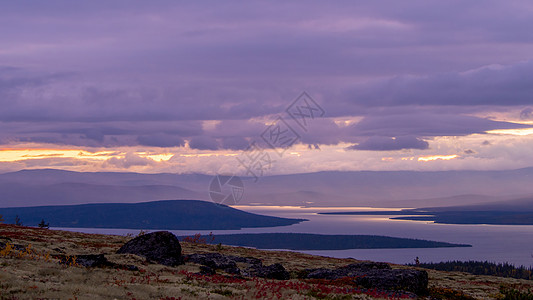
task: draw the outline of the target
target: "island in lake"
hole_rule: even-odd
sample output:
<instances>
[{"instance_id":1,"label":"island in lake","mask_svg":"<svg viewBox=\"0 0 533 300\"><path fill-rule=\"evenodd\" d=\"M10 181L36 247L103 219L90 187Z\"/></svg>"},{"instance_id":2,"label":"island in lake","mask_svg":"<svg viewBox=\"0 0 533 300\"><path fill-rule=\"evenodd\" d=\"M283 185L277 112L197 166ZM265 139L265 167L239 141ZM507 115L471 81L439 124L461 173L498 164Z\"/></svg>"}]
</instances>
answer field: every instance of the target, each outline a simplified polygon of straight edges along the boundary
<instances>
[{"instance_id":1,"label":"island in lake","mask_svg":"<svg viewBox=\"0 0 533 300\"><path fill-rule=\"evenodd\" d=\"M211 240L208 236L204 241L211 244L223 244L227 245L251 247L259 249L276 249L299 250L335 250L358 249L380 249L403 248L431 248L454 247L471 247L471 245L450 243L417 239L403 238L369 235L331 235L300 233L260 233L258 234L233 234L215 235ZM181 239L186 239L188 236L182 236ZM188 238L194 238L189 236Z\"/></svg>"}]
</instances>

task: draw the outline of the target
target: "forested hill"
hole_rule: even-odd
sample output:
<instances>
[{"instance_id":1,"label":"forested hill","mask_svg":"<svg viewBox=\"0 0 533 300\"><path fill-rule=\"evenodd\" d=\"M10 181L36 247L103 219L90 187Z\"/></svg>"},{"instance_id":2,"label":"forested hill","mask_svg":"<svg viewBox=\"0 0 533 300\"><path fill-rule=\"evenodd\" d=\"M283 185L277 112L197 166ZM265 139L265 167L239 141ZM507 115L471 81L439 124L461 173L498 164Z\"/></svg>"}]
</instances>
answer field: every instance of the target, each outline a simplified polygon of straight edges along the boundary
<instances>
[{"instance_id":1,"label":"forested hill","mask_svg":"<svg viewBox=\"0 0 533 300\"><path fill-rule=\"evenodd\" d=\"M17 215L24 225L35 226L43 219L53 227L96 228L152 229L187 230L221 230L238 229L252 227L269 227L290 225L305 221L304 219L292 219L260 215L205 201L191 200L164 200L129 204L121 203L113 203L70 205L0 208L0 212L6 223L13 223Z\"/></svg>"}]
</instances>

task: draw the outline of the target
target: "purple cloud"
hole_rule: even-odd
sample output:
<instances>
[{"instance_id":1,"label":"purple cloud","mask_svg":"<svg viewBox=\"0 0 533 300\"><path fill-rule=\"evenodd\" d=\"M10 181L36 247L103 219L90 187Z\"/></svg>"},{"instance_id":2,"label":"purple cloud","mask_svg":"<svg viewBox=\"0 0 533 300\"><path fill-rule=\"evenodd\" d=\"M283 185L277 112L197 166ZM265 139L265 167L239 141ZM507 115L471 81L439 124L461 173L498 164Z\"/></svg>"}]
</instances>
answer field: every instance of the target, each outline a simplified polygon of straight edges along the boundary
<instances>
[{"instance_id":1,"label":"purple cloud","mask_svg":"<svg viewBox=\"0 0 533 300\"><path fill-rule=\"evenodd\" d=\"M533 109L531 108L525 108L527 109L523 109L520 113L520 119L524 120L528 120L533 119Z\"/></svg>"},{"instance_id":2,"label":"purple cloud","mask_svg":"<svg viewBox=\"0 0 533 300\"><path fill-rule=\"evenodd\" d=\"M365 118L360 122L350 127L351 134L362 136L386 136L390 137L411 135L428 137L435 136L459 136L477 133L481 134L489 130L502 129L515 129L532 127L527 125L493 120L471 116L444 113L440 114L432 112L422 113L415 110L410 113L375 115L371 115Z\"/></svg>"},{"instance_id":3,"label":"purple cloud","mask_svg":"<svg viewBox=\"0 0 533 300\"><path fill-rule=\"evenodd\" d=\"M133 166L144 166L156 164L156 162L148 158L144 158L137 155L133 153L127 153L124 158L119 158L113 157L105 161L105 164L109 164L109 165L122 168L126 168L127 169Z\"/></svg>"},{"instance_id":4,"label":"purple cloud","mask_svg":"<svg viewBox=\"0 0 533 300\"><path fill-rule=\"evenodd\" d=\"M220 149L220 147L219 143L216 139L206 136L197 136L199 137L194 137L189 141L189 145L192 149L207 150L216 150Z\"/></svg>"},{"instance_id":5,"label":"purple cloud","mask_svg":"<svg viewBox=\"0 0 533 300\"><path fill-rule=\"evenodd\" d=\"M195 149L244 149L262 133L266 123L283 114L288 105L304 90L317 100L331 118L358 116L360 123L342 127L332 119L317 119L301 136L300 143L314 146L347 143L370 149L427 149L426 140L436 136L461 136L496 129L524 128L520 125L469 116L470 113L513 108L523 109L521 119L530 119L533 90L532 37L529 30L533 25L531 5L528 1L506 2L488 1L480 11L478 3L435 3L386 1L381 4L344 1L334 6L319 1L280 3L239 3L235 5L213 1L194 3L163 1L157 5L139 1L109 4L97 1L76 5L54 0L43 4L27 5L16 2L0 4L0 42L0 140L6 143L29 142L94 147L139 146L172 147L188 144ZM204 128L204 121L222 121L213 128Z\"/></svg>"},{"instance_id":6,"label":"purple cloud","mask_svg":"<svg viewBox=\"0 0 533 300\"><path fill-rule=\"evenodd\" d=\"M173 147L184 146L185 142L182 137L165 134L157 133L155 134L138 136L137 140L139 143L141 145L157 147Z\"/></svg>"},{"instance_id":7,"label":"purple cloud","mask_svg":"<svg viewBox=\"0 0 533 300\"><path fill-rule=\"evenodd\" d=\"M464 72L453 72L424 76L399 76L370 85L361 87L355 90L351 98L355 101L364 105L385 106L418 105L439 105L448 106L453 105L457 106L486 105L502 106L517 105L529 105L533 98L533 87L530 83L533 76L533 60L506 66L495 65Z\"/></svg>"},{"instance_id":8,"label":"purple cloud","mask_svg":"<svg viewBox=\"0 0 533 300\"><path fill-rule=\"evenodd\" d=\"M383 151L389 151L407 149L417 149L424 150L429 148L429 143L413 136L386 137L378 136L373 136L361 143L347 147L348 150L360 150Z\"/></svg>"}]
</instances>

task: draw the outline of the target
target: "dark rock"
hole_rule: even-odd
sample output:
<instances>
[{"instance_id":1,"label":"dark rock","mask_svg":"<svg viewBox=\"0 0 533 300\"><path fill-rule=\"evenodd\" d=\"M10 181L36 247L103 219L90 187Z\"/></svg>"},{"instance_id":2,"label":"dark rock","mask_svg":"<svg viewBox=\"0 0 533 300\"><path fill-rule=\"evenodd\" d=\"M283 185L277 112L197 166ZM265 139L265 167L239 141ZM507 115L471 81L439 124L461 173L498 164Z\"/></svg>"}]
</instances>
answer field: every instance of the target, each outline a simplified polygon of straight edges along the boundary
<instances>
[{"instance_id":1,"label":"dark rock","mask_svg":"<svg viewBox=\"0 0 533 300\"><path fill-rule=\"evenodd\" d=\"M208 267L214 270L216 269L220 269L228 273L233 274L241 274L240 269L238 268L234 259L236 257L226 256L219 253L205 253L203 254L193 254L184 256L185 261L200 264L204 266Z\"/></svg>"},{"instance_id":2,"label":"dark rock","mask_svg":"<svg viewBox=\"0 0 533 300\"><path fill-rule=\"evenodd\" d=\"M236 266L234 267L230 267L223 269L226 273L237 275L241 275L241 270Z\"/></svg>"},{"instance_id":3,"label":"dark rock","mask_svg":"<svg viewBox=\"0 0 533 300\"><path fill-rule=\"evenodd\" d=\"M83 255L63 256L65 255L58 256L61 264L73 264L85 267L114 267L115 265L107 260L103 254L99 254L95 255Z\"/></svg>"},{"instance_id":4,"label":"dark rock","mask_svg":"<svg viewBox=\"0 0 533 300\"><path fill-rule=\"evenodd\" d=\"M118 264L111 262L102 254L96 254L94 255L53 255L54 258L59 259L59 263L61 264L82 266L85 267L94 267L103 268L105 267L121 269L132 271L138 271L139 269L136 265L126 265Z\"/></svg>"},{"instance_id":5,"label":"dark rock","mask_svg":"<svg viewBox=\"0 0 533 300\"><path fill-rule=\"evenodd\" d=\"M363 262L361 263L357 263L334 269L318 268L320 269L308 269L304 271L304 278L315 279L327 279L332 280L344 277L360 276L365 273L374 270L391 270L391 266L385 263L373 262Z\"/></svg>"},{"instance_id":6,"label":"dark rock","mask_svg":"<svg viewBox=\"0 0 533 300\"><path fill-rule=\"evenodd\" d=\"M107 260L103 254L99 254L97 255L78 255L76 258L76 263L79 265L87 267L105 267L109 266L111 267L115 265L113 264Z\"/></svg>"},{"instance_id":7,"label":"dark rock","mask_svg":"<svg viewBox=\"0 0 533 300\"><path fill-rule=\"evenodd\" d=\"M255 277L267 278L268 279L286 280L290 279L290 275L282 265L278 263L269 266L253 265L249 270L250 274Z\"/></svg>"},{"instance_id":8,"label":"dark rock","mask_svg":"<svg viewBox=\"0 0 533 300\"><path fill-rule=\"evenodd\" d=\"M281 264L275 264L268 266L263 266L262 261L259 259L251 257L227 256L219 253L205 253L201 254L192 254L183 256L186 262L196 263L202 265L200 274L208 275L210 274L214 274L215 270L220 269L227 273L254 277L258 277L283 280L290 279L290 275ZM238 268L237 263L243 263L249 265L242 270Z\"/></svg>"},{"instance_id":9,"label":"dark rock","mask_svg":"<svg viewBox=\"0 0 533 300\"><path fill-rule=\"evenodd\" d=\"M314 269L308 269L301 273L301 278L318 279L324 279L333 280L345 277L353 277L357 284L365 288L383 290L398 290L407 291L419 294L423 294L427 292L428 279L428 275L426 271L422 271L409 269L392 269L389 264L384 263L364 262L349 265L335 269L328 269L324 268Z\"/></svg>"},{"instance_id":10,"label":"dark rock","mask_svg":"<svg viewBox=\"0 0 533 300\"><path fill-rule=\"evenodd\" d=\"M57 247L53 249L52 250L58 253L64 253L66 252L62 249L58 247Z\"/></svg>"},{"instance_id":11,"label":"dark rock","mask_svg":"<svg viewBox=\"0 0 533 300\"><path fill-rule=\"evenodd\" d=\"M117 254L123 254L127 253L139 255L144 257L149 261L169 266L176 266L183 263L183 259L181 253L181 246L176 236L168 231L160 231L139 236L129 241L120 248L117 252Z\"/></svg>"},{"instance_id":12,"label":"dark rock","mask_svg":"<svg viewBox=\"0 0 533 300\"><path fill-rule=\"evenodd\" d=\"M249 264L250 265L262 265L262 261L259 259L252 257L246 257L232 256L228 256L228 257L236 262Z\"/></svg>"},{"instance_id":13,"label":"dark rock","mask_svg":"<svg viewBox=\"0 0 533 300\"><path fill-rule=\"evenodd\" d=\"M356 283L366 288L392 290L402 290L412 292L418 294L425 294L427 291L428 279L428 275L427 271L406 269L397 269L393 270L372 270L361 276L356 278Z\"/></svg>"},{"instance_id":14,"label":"dark rock","mask_svg":"<svg viewBox=\"0 0 533 300\"><path fill-rule=\"evenodd\" d=\"M330 269L320 268L318 269L306 270L305 275L302 277L309 279L324 279L333 280L339 278L344 277L339 271Z\"/></svg>"},{"instance_id":15,"label":"dark rock","mask_svg":"<svg viewBox=\"0 0 533 300\"><path fill-rule=\"evenodd\" d=\"M201 267L200 265L200 274L203 275L212 275L216 274L215 268L214 270L213 268L206 266L202 265Z\"/></svg>"},{"instance_id":16,"label":"dark rock","mask_svg":"<svg viewBox=\"0 0 533 300\"><path fill-rule=\"evenodd\" d=\"M139 268L137 266L133 265L120 265L120 268L130 271L139 271Z\"/></svg>"},{"instance_id":17,"label":"dark rock","mask_svg":"<svg viewBox=\"0 0 533 300\"><path fill-rule=\"evenodd\" d=\"M363 262L359 263L356 263L348 265L339 269L344 269L350 271L365 271L379 269L388 269L388 270L392 269L390 265L386 263L380 262Z\"/></svg>"},{"instance_id":18,"label":"dark rock","mask_svg":"<svg viewBox=\"0 0 533 300\"><path fill-rule=\"evenodd\" d=\"M0 239L5 241L10 242L12 241L11 238L2 236L0 236Z\"/></svg>"},{"instance_id":19,"label":"dark rock","mask_svg":"<svg viewBox=\"0 0 533 300\"><path fill-rule=\"evenodd\" d=\"M13 248L18 251L26 251L27 247L26 249L26 246L23 246L18 244L12 244Z\"/></svg>"}]
</instances>

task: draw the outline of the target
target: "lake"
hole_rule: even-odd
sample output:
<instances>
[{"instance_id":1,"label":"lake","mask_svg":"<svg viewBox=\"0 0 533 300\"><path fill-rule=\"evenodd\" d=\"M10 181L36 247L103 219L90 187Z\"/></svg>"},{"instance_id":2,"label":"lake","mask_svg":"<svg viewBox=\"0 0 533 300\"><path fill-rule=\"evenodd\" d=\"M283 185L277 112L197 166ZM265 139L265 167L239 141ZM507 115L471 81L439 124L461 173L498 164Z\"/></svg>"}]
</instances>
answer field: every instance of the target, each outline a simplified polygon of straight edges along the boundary
<instances>
[{"instance_id":1,"label":"lake","mask_svg":"<svg viewBox=\"0 0 533 300\"><path fill-rule=\"evenodd\" d=\"M400 209L357 207L312 208L259 206L234 206L235 208L254 213L291 218L302 218L310 220L290 226L263 228L249 228L238 230L212 230L216 240L216 234L245 233L288 232L326 234L347 234L382 235L395 237L425 239L452 243L469 244L474 247L468 248L448 248L372 249L337 250L319 251L298 251L311 254L343 258L351 257L357 259L379 261L404 264L414 262L415 257L419 256L420 262L437 262L449 260L486 260L496 262L507 262L517 265L533 266L533 225L457 225L401 220L389 220L388 216L362 215L320 215L319 212L369 210L398 210ZM58 229L93 233L116 234L138 233L140 230L122 229L78 228L53 228ZM177 235L208 234L211 231L201 231L169 230Z\"/></svg>"}]
</instances>

